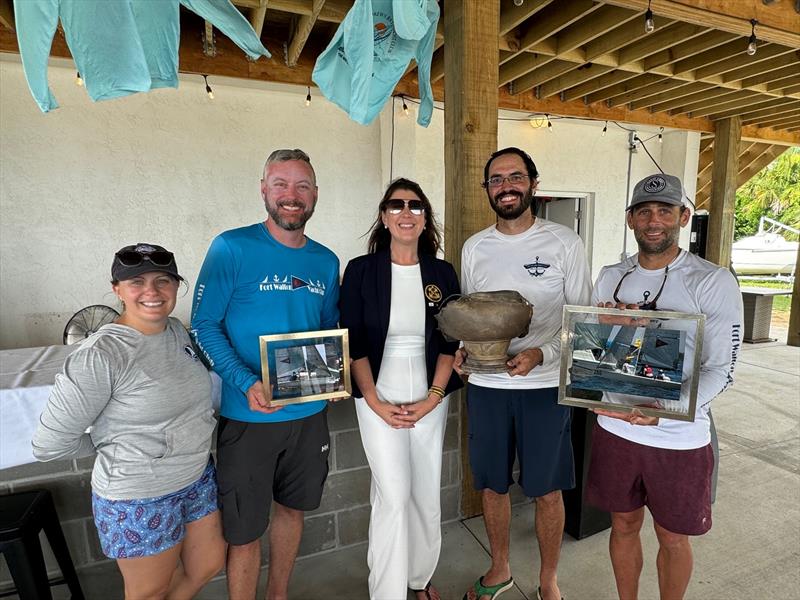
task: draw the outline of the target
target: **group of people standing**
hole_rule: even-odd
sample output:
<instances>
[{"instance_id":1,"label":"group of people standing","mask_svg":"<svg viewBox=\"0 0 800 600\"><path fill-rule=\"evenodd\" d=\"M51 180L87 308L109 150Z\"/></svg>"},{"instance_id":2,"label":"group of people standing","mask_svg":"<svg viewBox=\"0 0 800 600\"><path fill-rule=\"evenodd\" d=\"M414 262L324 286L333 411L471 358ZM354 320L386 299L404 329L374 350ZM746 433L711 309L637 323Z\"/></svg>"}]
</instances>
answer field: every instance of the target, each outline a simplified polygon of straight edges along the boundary
<instances>
[{"instance_id":1,"label":"group of people standing","mask_svg":"<svg viewBox=\"0 0 800 600\"><path fill-rule=\"evenodd\" d=\"M338 258L303 232L318 200L316 176L309 157L301 150L277 150L266 160L260 189L268 216L264 222L224 232L212 241L194 290L190 335L171 315L182 280L171 252L152 243L127 246L114 255L111 283L124 308L116 323L103 327L67 358L32 442L39 460L97 455L92 477L93 510L103 552L118 563L124 579L126 598L190 598L225 565L230 598L254 599L261 567L261 537L269 530L268 599L284 599L302 535L304 512L319 507L328 470L329 439L326 400L276 407L260 377L259 335L348 327L353 393L361 437L371 472L368 562L370 599L399 600L411 589L419 600L441 598L432 582L441 550L440 480L442 447L450 394L462 386L463 349L442 337L433 318L451 294L517 289L535 308L528 335L512 341L507 373L468 376L469 455L475 487L481 492L492 563L463 596L469 600L496 598L514 585L509 562L510 499L515 457L519 459L519 484L536 505L535 527L540 554L538 598L548 600L562 598L556 575L565 520L561 491L575 486L569 409L557 403L562 306L569 304L638 308L651 296L658 296L658 308L707 314L697 415L693 424L603 411L595 431L587 492L589 501L612 513L611 556L620 599L636 598L643 557L639 536L646 505L653 515L659 543L659 585L663 599L682 598L693 567L688 537L710 529L711 454L707 413L710 401L730 383L740 338L741 300L731 273L679 249L678 232L690 219L678 178L654 174L637 185L626 217L639 245L639 254L602 270L593 292L583 244L574 231L536 216L538 172L530 155L514 147L496 151L485 164L483 185L498 222L468 239L463 248L461 282L450 264L440 259L441 233L428 198L417 183L403 178L391 182L380 202L365 254L349 262L340 283ZM216 467L210 456L214 417L206 362L222 379ZM291 286L263 286L272 281L293 281Z\"/></svg>"}]
</instances>

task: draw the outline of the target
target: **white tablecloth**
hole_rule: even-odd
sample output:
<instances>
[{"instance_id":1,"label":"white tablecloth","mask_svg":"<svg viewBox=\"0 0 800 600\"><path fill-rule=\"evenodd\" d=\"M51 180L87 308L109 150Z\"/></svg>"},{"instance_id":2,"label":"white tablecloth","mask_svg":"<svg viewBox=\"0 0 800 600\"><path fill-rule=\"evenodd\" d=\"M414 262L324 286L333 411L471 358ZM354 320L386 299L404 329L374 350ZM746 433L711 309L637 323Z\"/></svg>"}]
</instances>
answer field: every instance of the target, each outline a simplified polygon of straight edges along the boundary
<instances>
[{"instance_id":1,"label":"white tablecloth","mask_svg":"<svg viewBox=\"0 0 800 600\"><path fill-rule=\"evenodd\" d=\"M6 350L0 351L0 470L37 461L32 454L31 440L49 396L56 374L61 371L65 358L79 346L53 346ZM216 410L219 406L221 381L216 373L212 373L212 399Z\"/></svg>"}]
</instances>

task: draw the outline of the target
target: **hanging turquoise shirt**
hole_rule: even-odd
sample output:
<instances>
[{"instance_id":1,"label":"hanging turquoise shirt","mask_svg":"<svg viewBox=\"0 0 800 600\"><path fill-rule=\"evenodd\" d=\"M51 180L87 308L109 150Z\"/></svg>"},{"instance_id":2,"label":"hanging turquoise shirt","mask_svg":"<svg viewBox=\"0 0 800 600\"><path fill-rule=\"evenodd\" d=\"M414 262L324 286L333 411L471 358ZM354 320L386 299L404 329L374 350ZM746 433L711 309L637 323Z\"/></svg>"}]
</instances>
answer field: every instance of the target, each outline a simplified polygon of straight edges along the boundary
<instances>
[{"instance_id":1,"label":"hanging turquoise shirt","mask_svg":"<svg viewBox=\"0 0 800 600\"><path fill-rule=\"evenodd\" d=\"M328 46L318 58L312 77L324 96L347 112L352 120L362 124L370 124L381 110L413 58L417 61L420 99L417 123L425 127L430 123L433 107L433 96L430 81L430 69L437 24L440 13L436 0L356 0Z\"/></svg>"},{"instance_id":2,"label":"hanging turquoise shirt","mask_svg":"<svg viewBox=\"0 0 800 600\"><path fill-rule=\"evenodd\" d=\"M85 83L88 94L94 101L110 99L160 87L177 87L178 51L180 34L179 5L182 4L216 26L252 58L270 56L245 18L228 0L17 0L13 3L20 54L28 85L35 100L43 112L57 108L58 104L48 85L47 70L51 44L60 18L62 23L65 37L77 69Z\"/></svg>"}]
</instances>

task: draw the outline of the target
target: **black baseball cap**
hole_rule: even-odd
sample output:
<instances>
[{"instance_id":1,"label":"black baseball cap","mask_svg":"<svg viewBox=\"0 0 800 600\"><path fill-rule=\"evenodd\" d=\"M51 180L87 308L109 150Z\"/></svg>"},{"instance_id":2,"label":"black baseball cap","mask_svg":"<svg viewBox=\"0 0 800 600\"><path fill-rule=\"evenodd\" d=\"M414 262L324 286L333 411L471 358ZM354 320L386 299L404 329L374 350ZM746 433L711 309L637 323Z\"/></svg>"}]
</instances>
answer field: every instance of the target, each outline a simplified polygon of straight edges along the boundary
<instances>
[{"instance_id":1,"label":"black baseball cap","mask_svg":"<svg viewBox=\"0 0 800 600\"><path fill-rule=\"evenodd\" d=\"M634 188L630 203L626 210L629 210L640 204L648 202L658 202L674 206L683 206L688 197L684 188L679 178L675 176L666 174L655 174L647 177L638 182Z\"/></svg>"},{"instance_id":2,"label":"black baseball cap","mask_svg":"<svg viewBox=\"0 0 800 600\"><path fill-rule=\"evenodd\" d=\"M144 273L153 271L167 273L179 281L183 281L183 277L179 275L173 253L156 244L138 243L139 244L125 246L115 253L111 269L112 282L121 281L131 279Z\"/></svg>"}]
</instances>

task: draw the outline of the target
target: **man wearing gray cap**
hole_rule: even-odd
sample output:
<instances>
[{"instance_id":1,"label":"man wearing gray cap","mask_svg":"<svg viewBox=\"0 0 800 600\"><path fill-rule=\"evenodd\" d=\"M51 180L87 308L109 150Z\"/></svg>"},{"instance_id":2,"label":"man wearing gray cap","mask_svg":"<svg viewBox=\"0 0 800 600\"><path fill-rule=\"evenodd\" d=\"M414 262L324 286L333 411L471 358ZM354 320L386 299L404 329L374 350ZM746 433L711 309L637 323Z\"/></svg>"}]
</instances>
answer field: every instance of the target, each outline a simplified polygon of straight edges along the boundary
<instances>
[{"instance_id":1,"label":"man wearing gray cap","mask_svg":"<svg viewBox=\"0 0 800 600\"><path fill-rule=\"evenodd\" d=\"M711 479L713 464L708 413L711 401L730 385L742 335L742 300L735 277L728 271L678 247L680 229L690 222L690 210L684 203L686 195L680 180L673 175L655 174L636 184L627 213L627 225L634 233L639 253L619 263L602 268L594 288L591 303L605 307L665 310L706 315L695 420L690 422L595 410L600 415L593 436L592 455L585 500L613 514L609 549L620 599L636 599L643 560L640 533L646 505L652 515L659 546L657 565L661 600L683 598L693 569L689 535L702 535L711 528ZM685 355L694 354L694 339L687 337ZM605 393L615 402L625 401L623 394Z\"/></svg>"}]
</instances>

